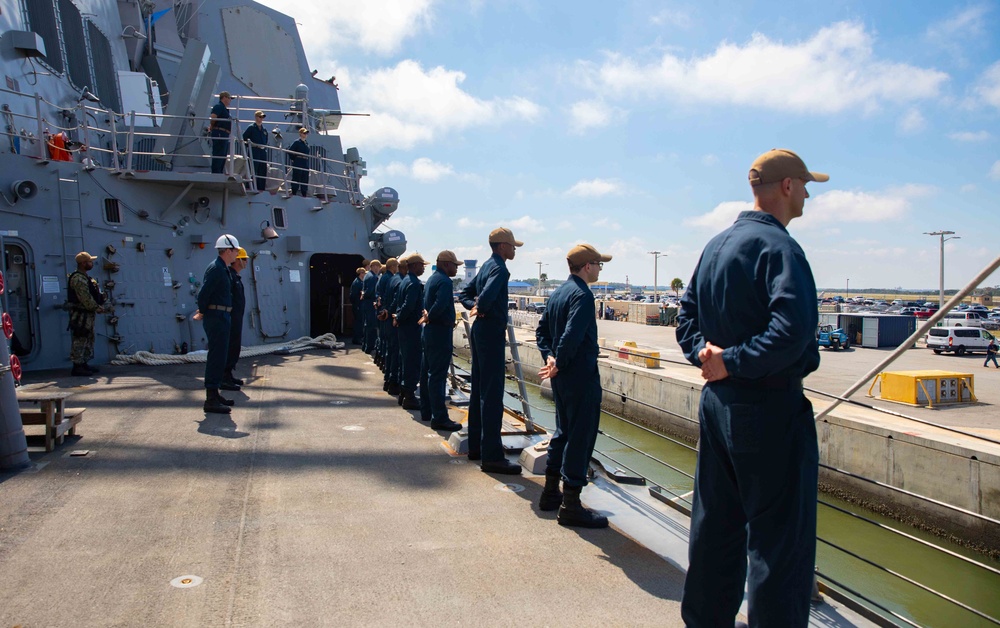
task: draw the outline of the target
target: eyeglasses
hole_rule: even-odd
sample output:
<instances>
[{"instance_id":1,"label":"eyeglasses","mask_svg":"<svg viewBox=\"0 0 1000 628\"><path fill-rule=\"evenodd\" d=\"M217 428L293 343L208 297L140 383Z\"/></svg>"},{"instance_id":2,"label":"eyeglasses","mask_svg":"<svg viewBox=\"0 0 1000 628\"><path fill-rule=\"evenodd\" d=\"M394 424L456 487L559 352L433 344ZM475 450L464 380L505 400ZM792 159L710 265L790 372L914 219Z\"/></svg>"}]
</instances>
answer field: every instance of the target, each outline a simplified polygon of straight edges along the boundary
<instances>
[{"instance_id":1,"label":"eyeglasses","mask_svg":"<svg viewBox=\"0 0 1000 628\"><path fill-rule=\"evenodd\" d=\"M603 269L603 262L598 261L596 262L591 262L588 264L593 264L598 266L599 269Z\"/></svg>"}]
</instances>

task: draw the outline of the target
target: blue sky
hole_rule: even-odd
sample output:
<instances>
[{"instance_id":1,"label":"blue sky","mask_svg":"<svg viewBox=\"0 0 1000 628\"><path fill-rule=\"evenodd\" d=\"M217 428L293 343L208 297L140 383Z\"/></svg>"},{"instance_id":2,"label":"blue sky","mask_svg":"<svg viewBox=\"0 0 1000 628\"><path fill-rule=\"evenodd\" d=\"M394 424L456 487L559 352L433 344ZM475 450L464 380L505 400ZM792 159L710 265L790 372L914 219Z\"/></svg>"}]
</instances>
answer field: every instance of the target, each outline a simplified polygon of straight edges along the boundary
<instances>
[{"instance_id":1,"label":"blue sky","mask_svg":"<svg viewBox=\"0 0 1000 628\"><path fill-rule=\"evenodd\" d=\"M945 288L962 288L1000 252L1000 2L723 1L719 2L475 0L444 2L432 0L321 0L308 10L300 0L262 0L297 19L309 61L322 77L337 75L343 111L372 113L370 118L345 118L339 131L346 146L357 146L369 165L364 192L388 185L400 192L400 208L386 225L405 232L411 250L430 256L447 247L464 259L488 257L487 233L496 226L509 226L525 245L509 265L514 278L536 277L539 265L553 278L566 275L565 254L575 243L588 242L615 256L602 273L603 280L653 284L653 250L662 251L657 279L664 286L675 276L687 283L704 243L752 204L746 174L755 156L775 146L797 151L812 170L830 174L830 183L811 183L804 216L788 226L809 257L818 287L833 288L937 288L940 240L923 233L949 229L961 238L945 243ZM984 285L1000 285L1000 273L994 273Z\"/></svg>"}]
</instances>

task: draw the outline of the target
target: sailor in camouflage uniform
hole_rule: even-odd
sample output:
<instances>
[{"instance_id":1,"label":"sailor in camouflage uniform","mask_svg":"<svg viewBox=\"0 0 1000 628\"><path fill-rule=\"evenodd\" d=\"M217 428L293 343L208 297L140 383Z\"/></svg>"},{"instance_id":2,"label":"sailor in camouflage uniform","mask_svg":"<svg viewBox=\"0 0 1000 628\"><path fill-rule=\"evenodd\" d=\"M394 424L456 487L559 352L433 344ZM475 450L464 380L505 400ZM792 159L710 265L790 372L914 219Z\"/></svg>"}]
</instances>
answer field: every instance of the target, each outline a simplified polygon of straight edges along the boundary
<instances>
[{"instance_id":1,"label":"sailor in camouflage uniform","mask_svg":"<svg viewBox=\"0 0 1000 628\"><path fill-rule=\"evenodd\" d=\"M90 366L86 363L94 357L94 329L96 314L104 311L105 295L101 292L97 281L88 275L88 271L93 270L95 257L86 252L81 252L76 255L77 270L70 275L68 281L68 300L71 307L69 329L72 333L72 345L70 357L73 364L71 376L88 376L98 372L97 368Z\"/></svg>"}]
</instances>

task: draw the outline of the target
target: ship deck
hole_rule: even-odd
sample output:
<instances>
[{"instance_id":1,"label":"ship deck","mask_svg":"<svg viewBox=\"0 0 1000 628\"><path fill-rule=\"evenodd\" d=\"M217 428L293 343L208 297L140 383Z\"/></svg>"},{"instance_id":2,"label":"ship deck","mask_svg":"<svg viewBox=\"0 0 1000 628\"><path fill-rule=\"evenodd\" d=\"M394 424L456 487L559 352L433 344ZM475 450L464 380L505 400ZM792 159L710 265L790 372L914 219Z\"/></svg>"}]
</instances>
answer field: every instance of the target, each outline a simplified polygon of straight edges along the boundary
<instances>
[{"instance_id":1,"label":"ship deck","mask_svg":"<svg viewBox=\"0 0 1000 628\"><path fill-rule=\"evenodd\" d=\"M577 530L558 526L553 514L536 510L542 477L491 476L445 447L445 434L435 432L381 391L381 374L362 352L350 348L246 359L239 370L251 373L231 416L203 414L202 364L106 367L94 378L54 378L45 373L29 373L32 386L74 392L68 405L88 408L78 434L50 453L32 453L31 469L0 474L0 574L0 625L96 626L131 625L361 625L578 626L583 625L678 626L686 553L687 519L601 478L584 492L584 501L611 516L610 530ZM814 607L812 625L866 625L858 616L830 601Z\"/></svg>"}]
</instances>

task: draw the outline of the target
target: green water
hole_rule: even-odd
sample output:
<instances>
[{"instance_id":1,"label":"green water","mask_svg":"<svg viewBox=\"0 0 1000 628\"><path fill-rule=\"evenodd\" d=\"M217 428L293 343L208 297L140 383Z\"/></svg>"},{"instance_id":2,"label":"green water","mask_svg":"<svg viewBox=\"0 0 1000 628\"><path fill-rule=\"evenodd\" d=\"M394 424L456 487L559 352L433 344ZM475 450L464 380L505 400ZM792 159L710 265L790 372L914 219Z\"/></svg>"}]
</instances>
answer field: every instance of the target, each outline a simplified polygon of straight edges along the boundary
<instances>
[{"instance_id":1,"label":"green water","mask_svg":"<svg viewBox=\"0 0 1000 628\"><path fill-rule=\"evenodd\" d=\"M956 600L993 618L1000 618L1000 576L836 510L824 504L836 506L1000 570L1000 562L825 494L821 494L818 515L817 568L823 574L851 588L896 613L922 626L963 627L993 626L997 624L867 564L823 542L832 543ZM654 457L693 476L697 455L690 449L602 412L601 429L604 434L597 438L597 457L610 468L622 466L677 495L685 495L692 490L693 480L649 457ZM554 428L553 403L541 397L537 386L527 384L533 420L550 431ZM520 410L520 403L508 398L507 406ZM509 392L517 393L517 383L507 381ZM900 625L908 625L897 619L892 619ZM611 437L628 444L616 443Z\"/></svg>"}]
</instances>

